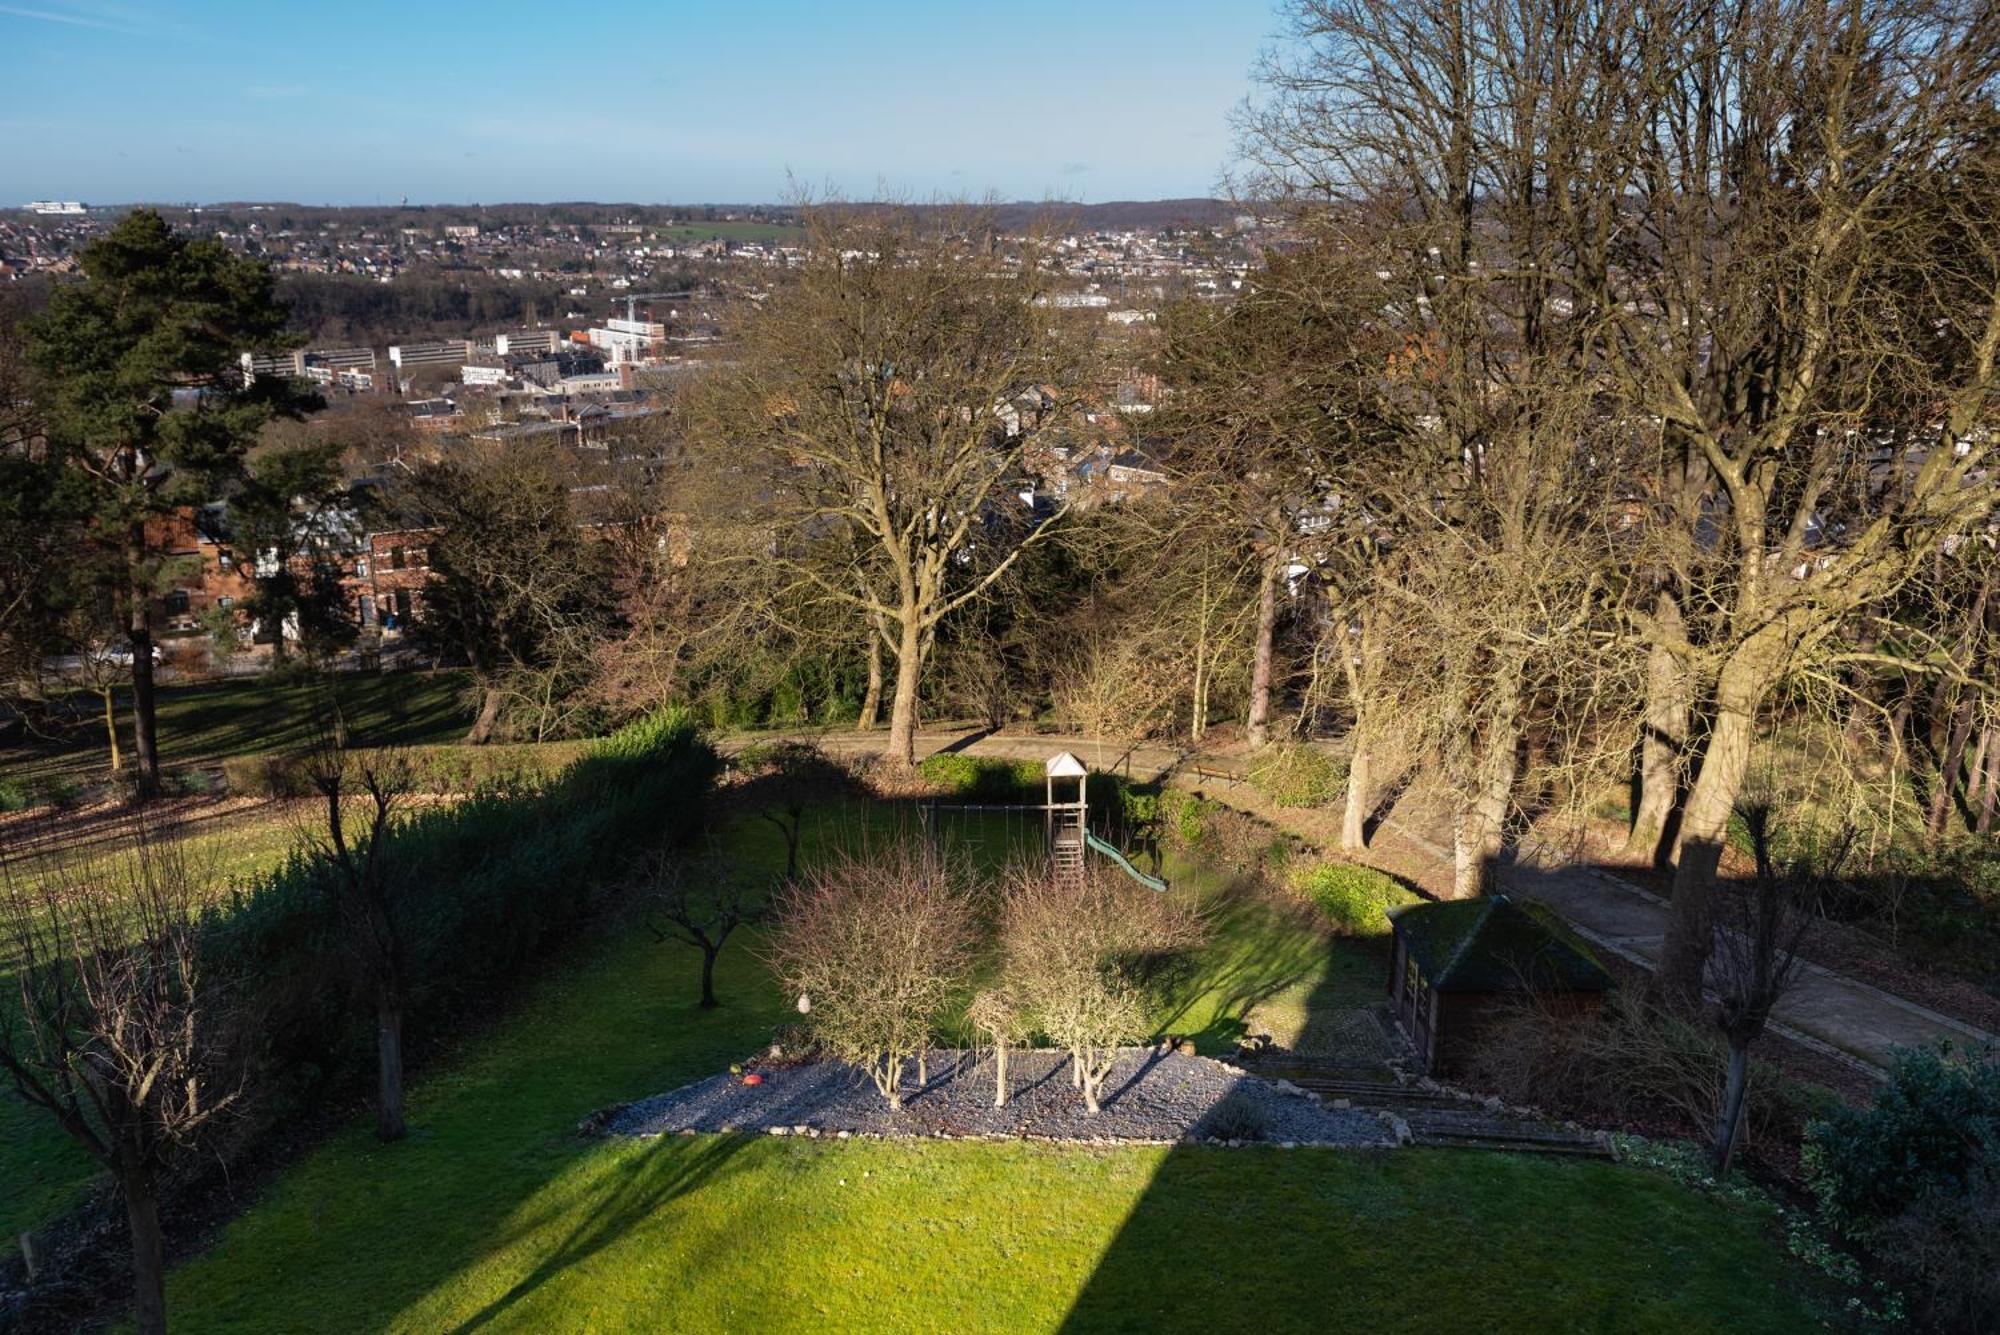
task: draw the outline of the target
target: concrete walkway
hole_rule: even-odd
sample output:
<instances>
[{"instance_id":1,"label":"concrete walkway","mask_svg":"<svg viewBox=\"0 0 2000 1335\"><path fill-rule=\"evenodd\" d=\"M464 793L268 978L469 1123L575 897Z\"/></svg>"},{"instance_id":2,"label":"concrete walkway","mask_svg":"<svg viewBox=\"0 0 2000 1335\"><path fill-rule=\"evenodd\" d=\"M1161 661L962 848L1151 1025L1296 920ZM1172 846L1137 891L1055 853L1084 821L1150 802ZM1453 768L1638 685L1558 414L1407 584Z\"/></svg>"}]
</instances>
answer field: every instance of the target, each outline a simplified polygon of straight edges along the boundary
<instances>
[{"instance_id":1,"label":"concrete walkway","mask_svg":"<svg viewBox=\"0 0 2000 1335\"><path fill-rule=\"evenodd\" d=\"M1895 1049L1949 1039L1960 1045L2000 1044L2000 1036L1820 966L1808 965L1776 1011L1773 1026L1795 1041L1877 1075L1888 1066ZM1091 766L1150 781L1175 774L1213 797L1320 846L1332 847L1335 812L1275 808L1248 784L1198 781L1231 778L1228 762L1210 767L1170 746L1066 736L935 730L918 734L919 758L941 751L1016 759L1039 759L1069 749ZM1596 946L1651 971L1656 968L1669 921L1665 900L1608 872L1567 861L1550 849L1529 848L1500 870L1506 891L1550 905ZM1397 815L1383 823L1406 846L1449 873L1450 851ZM848 754L881 750L883 734L830 733L815 739L826 749Z\"/></svg>"}]
</instances>

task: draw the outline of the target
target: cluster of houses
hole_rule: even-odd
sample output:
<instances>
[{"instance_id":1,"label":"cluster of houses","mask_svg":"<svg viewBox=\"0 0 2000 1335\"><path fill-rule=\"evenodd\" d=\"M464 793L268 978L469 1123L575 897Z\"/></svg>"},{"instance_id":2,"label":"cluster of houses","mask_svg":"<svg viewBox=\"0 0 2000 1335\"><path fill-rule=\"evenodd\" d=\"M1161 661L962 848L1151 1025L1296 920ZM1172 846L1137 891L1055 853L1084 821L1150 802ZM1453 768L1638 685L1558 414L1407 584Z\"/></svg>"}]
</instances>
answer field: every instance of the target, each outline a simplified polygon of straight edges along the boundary
<instances>
[{"instance_id":1,"label":"cluster of houses","mask_svg":"<svg viewBox=\"0 0 2000 1335\"><path fill-rule=\"evenodd\" d=\"M248 612L260 573L269 574L277 557L240 549L230 531L226 505L181 508L148 524L148 542L172 576L156 602L154 623L171 658L175 641L206 635L219 613L230 614L233 624L248 636L254 653L283 635L295 638L297 627L260 625ZM419 613L431 572L430 546L436 530L367 530L352 513L340 512L312 519L300 532L300 553L290 559L302 575L330 569L335 575L349 616L373 642L394 641Z\"/></svg>"}]
</instances>

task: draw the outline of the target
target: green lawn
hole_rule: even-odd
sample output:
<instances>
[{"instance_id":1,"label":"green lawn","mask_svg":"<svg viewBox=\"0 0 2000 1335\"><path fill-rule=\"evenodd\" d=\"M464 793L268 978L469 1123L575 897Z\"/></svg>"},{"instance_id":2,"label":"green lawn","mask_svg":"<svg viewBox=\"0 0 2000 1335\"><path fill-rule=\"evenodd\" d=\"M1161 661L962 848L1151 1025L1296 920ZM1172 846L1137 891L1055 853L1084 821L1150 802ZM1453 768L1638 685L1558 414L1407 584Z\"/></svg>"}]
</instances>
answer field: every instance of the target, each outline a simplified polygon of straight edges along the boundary
<instances>
[{"instance_id":1,"label":"green lawn","mask_svg":"<svg viewBox=\"0 0 2000 1335\"><path fill-rule=\"evenodd\" d=\"M231 755L296 750L310 743L314 687L295 682L281 684L262 677L162 688L158 701L158 734L163 764L173 767L217 762ZM335 680L354 746L405 745L451 742L461 738L473 719L465 698L469 675L460 669L431 672L340 674ZM101 705L92 697L79 699L79 716L53 738L36 738L0 750L0 777L39 783L103 778L107 761ZM122 746L129 757L132 742L128 694L120 690L115 702Z\"/></svg>"},{"instance_id":2,"label":"green lawn","mask_svg":"<svg viewBox=\"0 0 2000 1335\"><path fill-rule=\"evenodd\" d=\"M1019 1330L1078 1329L1793 1330L1813 1325L1766 1220L1624 1166L1474 1153L1172 1149L1068 1150L1022 1144L811 1142L752 1137L693 1137L646 1143L582 1140L573 1128L589 1111L701 1078L759 1047L789 1013L749 939L731 945L719 975L722 1010L697 1009L694 952L629 931L584 944L489 1034L413 1088L409 1141L381 1148L359 1122L286 1173L207 1253L174 1273L169 1298L179 1330ZM1323 987L1358 997L1360 967L1273 948L1281 919L1229 901L1215 944L1175 994L1182 1027L1219 1037L1241 999ZM722 846L744 866L773 866L767 827L737 824ZM869 819L829 811L815 824L815 844Z\"/></svg>"},{"instance_id":3,"label":"green lawn","mask_svg":"<svg viewBox=\"0 0 2000 1335\"><path fill-rule=\"evenodd\" d=\"M683 223L660 229L659 238L671 244L681 244L720 239L735 242L753 241L762 243L795 244L804 236L802 228L780 224L738 220Z\"/></svg>"}]
</instances>

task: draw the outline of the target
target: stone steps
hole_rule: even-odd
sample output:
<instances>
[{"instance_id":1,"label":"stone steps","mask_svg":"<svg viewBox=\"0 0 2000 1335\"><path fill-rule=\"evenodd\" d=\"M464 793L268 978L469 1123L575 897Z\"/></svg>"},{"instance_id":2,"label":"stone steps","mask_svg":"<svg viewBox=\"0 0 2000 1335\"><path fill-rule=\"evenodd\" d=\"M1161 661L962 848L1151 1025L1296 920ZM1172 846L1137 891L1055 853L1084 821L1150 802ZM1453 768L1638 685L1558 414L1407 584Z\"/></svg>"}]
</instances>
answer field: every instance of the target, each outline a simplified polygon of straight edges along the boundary
<instances>
[{"instance_id":1,"label":"stone steps","mask_svg":"<svg viewBox=\"0 0 2000 1335\"><path fill-rule=\"evenodd\" d=\"M1601 1132L1566 1125L1438 1087L1401 1083L1379 1068L1370 1071L1350 1066L1273 1063L1249 1067L1262 1078L1285 1081L1329 1104L1392 1114L1407 1126L1414 1144L1443 1147L1474 1148L1605 1158L1614 1157L1607 1137Z\"/></svg>"}]
</instances>

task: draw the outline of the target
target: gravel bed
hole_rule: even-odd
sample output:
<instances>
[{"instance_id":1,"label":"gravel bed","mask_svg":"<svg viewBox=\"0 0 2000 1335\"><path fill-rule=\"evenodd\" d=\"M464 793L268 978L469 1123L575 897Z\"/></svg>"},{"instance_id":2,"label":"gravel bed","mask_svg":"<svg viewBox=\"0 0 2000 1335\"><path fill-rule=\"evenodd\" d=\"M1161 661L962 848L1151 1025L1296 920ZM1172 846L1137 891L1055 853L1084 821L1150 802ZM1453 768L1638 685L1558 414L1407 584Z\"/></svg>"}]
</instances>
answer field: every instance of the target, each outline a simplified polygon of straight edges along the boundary
<instances>
[{"instance_id":1,"label":"gravel bed","mask_svg":"<svg viewBox=\"0 0 2000 1335\"><path fill-rule=\"evenodd\" d=\"M1256 1141L1292 1145L1387 1147L1399 1143L1393 1120L1375 1112L1329 1106L1283 1082L1273 1083L1211 1059L1151 1049L1121 1051L1104 1088L1102 1111L1090 1116L1072 1082L1066 1054L1045 1050L1015 1051L1008 1058L1008 1106L996 1110L992 1055L934 1050L928 1057L928 1084L917 1090L913 1065L906 1077L903 1110L894 1114L863 1072L838 1062L746 1067L764 1077L756 1086L726 1073L613 1110L591 1121L606 1133L642 1137L679 1133L744 1131L827 1136L1032 1138L1084 1142L1163 1143L1186 1140Z\"/></svg>"}]
</instances>

